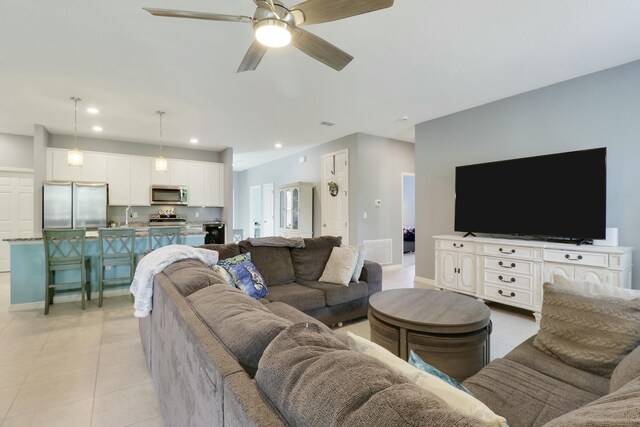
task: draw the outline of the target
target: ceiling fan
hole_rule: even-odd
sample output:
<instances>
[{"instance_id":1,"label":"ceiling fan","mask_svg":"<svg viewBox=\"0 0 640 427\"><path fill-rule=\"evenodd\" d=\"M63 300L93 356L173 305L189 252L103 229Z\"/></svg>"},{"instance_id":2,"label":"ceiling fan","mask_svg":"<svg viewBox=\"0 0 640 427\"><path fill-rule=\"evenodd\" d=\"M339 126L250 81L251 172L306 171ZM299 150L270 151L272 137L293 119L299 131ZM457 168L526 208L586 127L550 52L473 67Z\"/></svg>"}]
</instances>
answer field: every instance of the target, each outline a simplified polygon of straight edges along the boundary
<instances>
[{"instance_id":1,"label":"ceiling fan","mask_svg":"<svg viewBox=\"0 0 640 427\"><path fill-rule=\"evenodd\" d=\"M338 71L342 70L354 57L317 36L301 28L301 26L333 21L390 7L395 0L307 0L288 9L280 0L253 0L257 7L253 17L175 10L143 8L154 16L172 17L246 23L252 24L255 34L255 38L236 72L252 71L256 69L269 47L282 47L290 43L303 52L315 59Z\"/></svg>"}]
</instances>

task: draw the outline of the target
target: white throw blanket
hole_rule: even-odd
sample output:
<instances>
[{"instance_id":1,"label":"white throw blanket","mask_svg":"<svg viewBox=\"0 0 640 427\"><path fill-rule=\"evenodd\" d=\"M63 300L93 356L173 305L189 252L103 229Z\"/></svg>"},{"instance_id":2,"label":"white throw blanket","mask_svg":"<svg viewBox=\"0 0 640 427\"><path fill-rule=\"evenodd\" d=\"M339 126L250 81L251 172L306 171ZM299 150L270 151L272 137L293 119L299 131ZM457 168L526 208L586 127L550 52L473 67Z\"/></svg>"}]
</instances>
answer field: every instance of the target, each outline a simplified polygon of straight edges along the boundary
<instances>
[{"instance_id":1,"label":"white throw blanket","mask_svg":"<svg viewBox=\"0 0 640 427\"><path fill-rule=\"evenodd\" d=\"M130 292L134 295L135 299L134 307L135 309L134 317L147 317L152 309L153 279L156 274L163 271L165 267L177 261L185 259L197 259L210 266L216 265L218 260L218 252L184 245L170 245L155 250L144 256L140 261L136 269L133 281L130 288Z\"/></svg>"}]
</instances>

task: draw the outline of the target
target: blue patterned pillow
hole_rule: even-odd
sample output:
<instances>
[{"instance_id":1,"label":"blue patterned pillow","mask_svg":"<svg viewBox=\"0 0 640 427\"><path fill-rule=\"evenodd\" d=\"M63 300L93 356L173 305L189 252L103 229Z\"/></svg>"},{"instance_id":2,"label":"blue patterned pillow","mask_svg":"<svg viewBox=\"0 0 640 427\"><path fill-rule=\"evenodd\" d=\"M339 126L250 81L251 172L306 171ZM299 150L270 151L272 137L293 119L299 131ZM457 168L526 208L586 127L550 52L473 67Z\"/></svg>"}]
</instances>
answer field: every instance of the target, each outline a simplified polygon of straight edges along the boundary
<instances>
[{"instance_id":1,"label":"blue patterned pillow","mask_svg":"<svg viewBox=\"0 0 640 427\"><path fill-rule=\"evenodd\" d=\"M256 267L251 261L251 254L247 253L219 261L218 265L222 266L229 274L232 280L231 284L241 290L248 295L255 299L260 299L269 293L265 282L262 276Z\"/></svg>"},{"instance_id":2,"label":"blue patterned pillow","mask_svg":"<svg viewBox=\"0 0 640 427\"><path fill-rule=\"evenodd\" d=\"M471 392L465 387L456 380L448 375L439 370L431 365L425 362L412 350L410 350L410 354L408 362L413 366L427 373L437 377L441 379L446 382L452 386L473 396Z\"/></svg>"}]
</instances>

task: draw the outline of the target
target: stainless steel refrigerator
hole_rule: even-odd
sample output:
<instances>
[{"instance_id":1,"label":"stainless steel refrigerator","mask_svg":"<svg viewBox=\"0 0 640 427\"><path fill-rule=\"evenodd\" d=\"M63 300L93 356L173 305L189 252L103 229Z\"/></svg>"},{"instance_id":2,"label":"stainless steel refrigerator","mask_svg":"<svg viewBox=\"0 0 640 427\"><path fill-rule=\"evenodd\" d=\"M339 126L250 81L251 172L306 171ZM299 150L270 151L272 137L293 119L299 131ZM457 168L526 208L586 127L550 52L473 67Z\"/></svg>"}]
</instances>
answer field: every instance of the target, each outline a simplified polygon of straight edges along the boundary
<instances>
[{"instance_id":1,"label":"stainless steel refrigerator","mask_svg":"<svg viewBox=\"0 0 640 427\"><path fill-rule=\"evenodd\" d=\"M108 184L104 183L89 183L54 181L46 181L43 186L43 228L89 228L107 227Z\"/></svg>"}]
</instances>

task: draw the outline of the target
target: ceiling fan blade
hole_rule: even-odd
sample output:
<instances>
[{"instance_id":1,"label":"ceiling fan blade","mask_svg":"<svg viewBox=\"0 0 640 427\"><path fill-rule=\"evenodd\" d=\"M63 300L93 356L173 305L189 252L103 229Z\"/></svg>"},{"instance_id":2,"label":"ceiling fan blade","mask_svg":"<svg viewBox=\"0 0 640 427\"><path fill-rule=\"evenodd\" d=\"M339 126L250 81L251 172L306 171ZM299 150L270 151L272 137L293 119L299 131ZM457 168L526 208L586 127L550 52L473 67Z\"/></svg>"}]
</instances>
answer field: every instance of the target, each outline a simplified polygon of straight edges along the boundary
<instances>
[{"instance_id":1,"label":"ceiling fan blade","mask_svg":"<svg viewBox=\"0 0 640 427\"><path fill-rule=\"evenodd\" d=\"M315 59L340 72L353 58L353 57L319 37L311 33L300 28L296 28L292 43L298 49Z\"/></svg>"},{"instance_id":2,"label":"ceiling fan blade","mask_svg":"<svg viewBox=\"0 0 640 427\"><path fill-rule=\"evenodd\" d=\"M307 25L339 20L357 15L371 12L390 7L394 4L394 0L307 0L289 9L296 15L296 11L301 11L304 17L301 25Z\"/></svg>"},{"instance_id":3,"label":"ceiling fan blade","mask_svg":"<svg viewBox=\"0 0 640 427\"><path fill-rule=\"evenodd\" d=\"M196 19L232 22L245 22L249 23L253 22L253 18L246 16L242 16L219 14L199 12L175 10L148 8L142 8L154 16L185 18Z\"/></svg>"},{"instance_id":4,"label":"ceiling fan blade","mask_svg":"<svg viewBox=\"0 0 640 427\"><path fill-rule=\"evenodd\" d=\"M267 52L268 48L256 40L255 39L249 48L238 69L237 72L238 73L246 71L251 71L255 70L261 61L266 52Z\"/></svg>"}]
</instances>

